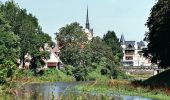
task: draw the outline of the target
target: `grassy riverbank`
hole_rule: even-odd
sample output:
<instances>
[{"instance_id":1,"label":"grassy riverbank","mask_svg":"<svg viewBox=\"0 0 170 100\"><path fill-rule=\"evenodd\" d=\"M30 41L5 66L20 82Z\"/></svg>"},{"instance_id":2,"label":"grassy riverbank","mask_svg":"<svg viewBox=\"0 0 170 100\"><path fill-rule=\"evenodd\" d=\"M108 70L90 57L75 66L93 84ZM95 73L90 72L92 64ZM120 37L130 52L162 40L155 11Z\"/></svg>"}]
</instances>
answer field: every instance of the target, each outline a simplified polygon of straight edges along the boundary
<instances>
[{"instance_id":1,"label":"grassy riverbank","mask_svg":"<svg viewBox=\"0 0 170 100\"><path fill-rule=\"evenodd\" d=\"M170 69L167 70L161 73L151 77L141 83L147 86L153 86L153 88L160 88L158 87L163 88L170 88L170 77L169 79L170 73Z\"/></svg>"},{"instance_id":2,"label":"grassy riverbank","mask_svg":"<svg viewBox=\"0 0 170 100\"><path fill-rule=\"evenodd\" d=\"M15 94L15 89L20 87L24 85L24 84L39 83L57 82L72 82L76 80L72 77L65 74L59 70L53 69L49 69L39 74L35 75L34 75L33 71L29 70L16 70L16 74L14 76L12 81L8 81L7 83L3 84L0 85L0 100L6 100L10 99L10 100L14 98L11 98L11 95Z\"/></svg>"},{"instance_id":3,"label":"grassy riverbank","mask_svg":"<svg viewBox=\"0 0 170 100\"><path fill-rule=\"evenodd\" d=\"M118 80L111 80L107 81L95 81L95 82L82 85L77 86L76 89L84 93L88 93L91 92L107 94L108 93L113 93L117 94L130 95L142 96L145 97L158 99L163 100L170 100L170 96L162 89L158 89L150 90L150 88L142 87L136 87L131 84L132 83L128 81Z\"/></svg>"},{"instance_id":4,"label":"grassy riverbank","mask_svg":"<svg viewBox=\"0 0 170 100\"><path fill-rule=\"evenodd\" d=\"M76 89L80 91L82 95L73 94L69 95L68 96L70 98L77 98L77 100L81 100L81 98L83 98L87 96L91 96L90 93L97 93L102 94L96 97L91 97L98 100L100 100L96 98L105 98L106 100L111 97L107 97L106 94L111 93L116 94L140 96L162 100L170 100L170 95L169 82L170 82L168 77L170 72L170 70L168 70L166 71L161 73L148 79L141 81L134 81L132 82L128 80L103 80L91 82L87 82L87 83L76 86ZM2 99L3 100L14 99L10 96L14 94L15 96L15 88L18 87L16 88L23 86L24 84L37 83L57 82L75 82L75 79L72 77L65 74L61 71L59 70L49 69L42 73L38 74L35 76L32 71L25 71L27 70L21 71L23 70L17 70L16 74L13 78L13 80L6 84L2 85L0 85L0 100ZM61 100L67 99L67 96L65 97L61 97ZM135 76L136 79L139 76ZM132 75L131 78L133 79Z\"/></svg>"}]
</instances>

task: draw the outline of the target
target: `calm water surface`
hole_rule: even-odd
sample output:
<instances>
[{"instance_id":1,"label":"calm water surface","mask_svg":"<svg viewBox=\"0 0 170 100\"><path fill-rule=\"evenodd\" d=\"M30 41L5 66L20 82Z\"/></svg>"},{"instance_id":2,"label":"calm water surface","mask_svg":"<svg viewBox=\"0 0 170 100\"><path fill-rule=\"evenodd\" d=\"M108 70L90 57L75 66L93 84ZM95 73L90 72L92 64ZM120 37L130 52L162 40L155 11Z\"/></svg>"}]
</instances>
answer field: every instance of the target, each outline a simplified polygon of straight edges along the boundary
<instances>
[{"instance_id":1,"label":"calm water surface","mask_svg":"<svg viewBox=\"0 0 170 100\"><path fill-rule=\"evenodd\" d=\"M67 94L69 90L69 94L72 87L73 88L75 85L80 84L84 84L82 83L67 83L57 82L59 83L54 83L38 84L29 84L22 87L17 90L18 91L15 98L17 100L48 100L55 99L55 100L59 98L62 94L63 97L63 94ZM154 99L146 98L138 96L134 96L120 95L110 94L106 96L114 96L112 97L118 96L123 100L156 100ZM72 93L78 93L73 90ZM91 94L93 95L95 94L97 96L95 93ZM119 100L121 99L116 99Z\"/></svg>"}]
</instances>

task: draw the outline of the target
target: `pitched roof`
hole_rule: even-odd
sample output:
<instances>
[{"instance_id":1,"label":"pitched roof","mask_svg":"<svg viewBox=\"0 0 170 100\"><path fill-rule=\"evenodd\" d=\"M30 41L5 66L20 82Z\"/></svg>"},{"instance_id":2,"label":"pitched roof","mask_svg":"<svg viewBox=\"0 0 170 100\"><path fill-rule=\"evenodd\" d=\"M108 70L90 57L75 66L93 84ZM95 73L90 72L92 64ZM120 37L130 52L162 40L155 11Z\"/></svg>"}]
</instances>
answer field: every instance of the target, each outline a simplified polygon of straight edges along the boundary
<instances>
[{"instance_id":1,"label":"pitched roof","mask_svg":"<svg viewBox=\"0 0 170 100\"><path fill-rule=\"evenodd\" d=\"M131 45L133 48L135 44L135 41L125 41L125 45L127 46Z\"/></svg>"},{"instance_id":2,"label":"pitched roof","mask_svg":"<svg viewBox=\"0 0 170 100\"><path fill-rule=\"evenodd\" d=\"M140 49L140 47L145 46L144 42L142 41L138 42L137 41L137 45Z\"/></svg>"}]
</instances>

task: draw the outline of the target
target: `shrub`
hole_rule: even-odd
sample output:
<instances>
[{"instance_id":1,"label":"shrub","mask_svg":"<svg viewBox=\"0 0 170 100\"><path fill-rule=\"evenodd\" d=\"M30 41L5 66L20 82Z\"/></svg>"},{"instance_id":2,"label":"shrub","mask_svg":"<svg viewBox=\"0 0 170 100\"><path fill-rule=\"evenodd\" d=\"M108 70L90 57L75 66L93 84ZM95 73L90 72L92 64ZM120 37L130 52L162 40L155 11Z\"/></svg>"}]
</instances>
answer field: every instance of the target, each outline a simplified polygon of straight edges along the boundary
<instances>
[{"instance_id":1,"label":"shrub","mask_svg":"<svg viewBox=\"0 0 170 100\"><path fill-rule=\"evenodd\" d=\"M101 69L101 75L107 75L108 74L108 70L106 68L102 68L104 69Z\"/></svg>"},{"instance_id":2,"label":"shrub","mask_svg":"<svg viewBox=\"0 0 170 100\"><path fill-rule=\"evenodd\" d=\"M67 75L61 71L54 68L49 69L45 70L43 75L41 77L40 75L40 80L53 82L62 81L64 82L69 81L74 81L74 78L68 75Z\"/></svg>"},{"instance_id":3,"label":"shrub","mask_svg":"<svg viewBox=\"0 0 170 100\"><path fill-rule=\"evenodd\" d=\"M11 81L15 73L16 67L16 65L11 61L5 61L5 63L1 65L0 66L0 84L3 84L7 82L7 78L10 78Z\"/></svg>"},{"instance_id":4,"label":"shrub","mask_svg":"<svg viewBox=\"0 0 170 100\"><path fill-rule=\"evenodd\" d=\"M63 69L61 69L61 71L68 75L73 76L73 72L75 69L73 66L69 65L65 65Z\"/></svg>"},{"instance_id":5,"label":"shrub","mask_svg":"<svg viewBox=\"0 0 170 100\"><path fill-rule=\"evenodd\" d=\"M104 75L102 75L99 73L95 71L94 71L90 73L89 73L87 77L87 78L89 81L102 80L108 80L109 79L108 76Z\"/></svg>"},{"instance_id":6,"label":"shrub","mask_svg":"<svg viewBox=\"0 0 170 100\"><path fill-rule=\"evenodd\" d=\"M112 77L115 79L127 79L128 77L125 73L118 69L114 69L112 72Z\"/></svg>"}]
</instances>

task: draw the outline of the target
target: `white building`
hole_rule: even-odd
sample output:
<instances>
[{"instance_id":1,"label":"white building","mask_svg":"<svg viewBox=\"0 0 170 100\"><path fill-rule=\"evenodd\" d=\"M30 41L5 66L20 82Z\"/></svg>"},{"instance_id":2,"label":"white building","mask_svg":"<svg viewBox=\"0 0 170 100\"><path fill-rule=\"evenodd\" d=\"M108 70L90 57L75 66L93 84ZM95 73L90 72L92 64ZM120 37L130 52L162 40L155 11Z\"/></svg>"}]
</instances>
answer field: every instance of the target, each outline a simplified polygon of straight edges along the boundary
<instances>
[{"instance_id":1,"label":"white building","mask_svg":"<svg viewBox=\"0 0 170 100\"><path fill-rule=\"evenodd\" d=\"M45 47L48 52L49 50L50 54L50 58L46 60L43 61L45 61L45 65L44 68L56 68L60 69L60 67L62 63L62 62L59 57L59 53L60 51L57 44L56 43L55 47L51 48L52 47L48 47L48 45Z\"/></svg>"},{"instance_id":2,"label":"white building","mask_svg":"<svg viewBox=\"0 0 170 100\"><path fill-rule=\"evenodd\" d=\"M143 54L143 50L146 49L146 46L143 41L138 42L132 41L125 41L125 39L123 35L121 35L120 41L123 51L123 53L124 55L122 60L123 66L151 66L151 62L150 59L144 57Z\"/></svg>"}]
</instances>

